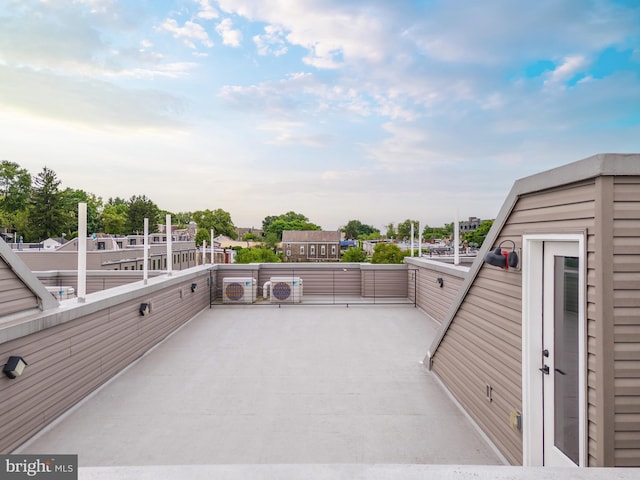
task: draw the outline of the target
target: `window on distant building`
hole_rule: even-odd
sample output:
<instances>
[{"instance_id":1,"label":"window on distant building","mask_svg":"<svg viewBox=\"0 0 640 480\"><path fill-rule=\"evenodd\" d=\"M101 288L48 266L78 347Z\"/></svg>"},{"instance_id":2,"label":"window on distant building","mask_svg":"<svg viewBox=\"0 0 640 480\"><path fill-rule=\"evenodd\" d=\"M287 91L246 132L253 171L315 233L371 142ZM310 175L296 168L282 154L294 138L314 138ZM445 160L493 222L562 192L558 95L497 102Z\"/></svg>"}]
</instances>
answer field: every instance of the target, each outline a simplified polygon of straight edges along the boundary
<instances>
[{"instance_id":1,"label":"window on distant building","mask_svg":"<svg viewBox=\"0 0 640 480\"><path fill-rule=\"evenodd\" d=\"M136 245L137 243L136 244L136 239L130 239L130 245Z\"/></svg>"},{"instance_id":2,"label":"window on distant building","mask_svg":"<svg viewBox=\"0 0 640 480\"><path fill-rule=\"evenodd\" d=\"M300 245L300 255L304 255L304 251L305 249L303 244L301 247Z\"/></svg>"},{"instance_id":3,"label":"window on distant building","mask_svg":"<svg viewBox=\"0 0 640 480\"><path fill-rule=\"evenodd\" d=\"M326 247L327 246L323 245L321 247L321 256L326 256Z\"/></svg>"},{"instance_id":4,"label":"window on distant building","mask_svg":"<svg viewBox=\"0 0 640 480\"><path fill-rule=\"evenodd\" d=\"M291 256L291 250L287 250L286 252L286 256L289 257Z\"/></svg>"},{"instance_id":5,"label":"window on distant building","mask_svg":"<svg viewBox=\"0 0 640 480\"><path fill-rule=\"evenodd\" d=\"M332 246L331 251L331 253L334 257L336 253L336 246Z\"/></svg>"},{"instance_id":6,"label":"window on distant building","mask_svg":"<svg viewBox=\"0 0 640 480\"><path fill-rule=\"evenodd\" d=\"M105 243L104 241L100 241L98 242L97 243L97 249L100 250L105 250Z\"/></svg>"},{"instance_id":7,"label":"window on distant building","mask_svg":"<svg viewBox=\"0 0 640 480\"><path fill-rule=\"evenodd\" d=\"M315 255L315 245L311 245L310 248L310 255L313 256Z\"/></svg>"}]
</instances>

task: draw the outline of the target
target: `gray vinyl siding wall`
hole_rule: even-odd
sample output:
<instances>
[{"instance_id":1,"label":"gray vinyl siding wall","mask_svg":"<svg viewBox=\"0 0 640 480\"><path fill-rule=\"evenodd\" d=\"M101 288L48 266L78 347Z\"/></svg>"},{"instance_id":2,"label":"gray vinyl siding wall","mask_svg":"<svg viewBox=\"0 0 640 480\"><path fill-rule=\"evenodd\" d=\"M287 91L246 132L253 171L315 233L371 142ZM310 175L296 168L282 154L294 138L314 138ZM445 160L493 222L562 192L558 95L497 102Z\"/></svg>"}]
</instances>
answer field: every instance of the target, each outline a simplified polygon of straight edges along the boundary
<instances>
[{"instance_id":1,"label":"gray vinyl siding wall","mask_svg":"<svg viewBox=\"0 0 640 480\"><path fill-rule=\"evenodd\" d=\"M0 259L0 316L7 315L39 307L38 298L15 274L8 264L4 260Z\"/></svg>"},{"instance_id":2,"label":"gray vinyl siding wall","mask_svg":"<svg viewBox=\"0 0 640 480\"><path fill-rule=\"evenodd\" d=\"M612 426L615 449L613 453L616 466L640 466L640 177L613 177L613 209L612 222L613 234L612 291L611 299L613 315L607 317L613 320L613 331L610 336L614 341L612 362L614 368L613 383L614 409Z\"/></svg>"},{"instance_id":3,"label":"gray vinyl siding wall","mask_svg":"<svg viewBox=\"0 0 640 480\"><path fill-rule=\"evenodd\" d=\"M468 271L466 267L457 267L439 262L409 259L409 299L415 302L417 307L421 309L431 317L438 322L442 322L452 306ZM443 285L441 288L437 278L443 278ZM415 288L411 288L415 279Z\"/></svg>"},{"instance_id":4,"label":"gray vinyl siding wall","mask_svg":"<svg viewBox=\"0 0 640 480\"><path fill-rule=\"evenodd\" d=\"M510 411L522 411L522 273L516 269L502 270L483 264L456 313L447 332L432 359L432 368L511 464L522 464L522 434L509 426ZM521 196L516 202L494 246L507 239L514 241L519 250L522 246L522 234L588 231L588 245L594 246L595 184L594 180ZM593 398L595 372L590 371L588 377L590 403ZM595 425L590 425L590 441L595 441ZM592 270L593 252L588 253L588 270ZM491 387L491 402L487 397L487 386ZM590 356L594 340L590 337L589 348ZM593 295L593 288L588 285L588 296ZM588 418L592 421L592 404ZM590 333L593 320L589 317ZM588 277L592 279L594 275L589 272Z\"/></svg>"},{"instance_id":5,"label":"gray vinyl siding wall","mask_svg":"<svg viewBox=\"0 0 640 480\"><path fill-rule=\"evenodd\" d=\"M336 262L317 264L303 264L293 267L289 264L232 265L216 265L216 275L218 287L217 298L221 298L221 289L223 278L240 277L250 277L257 278L258 296L262 296L263 286L272 277L280 277L284 276L299 277L303 280L303 302L306 295L356 296L371 297L388 297L407 298L408 285L406 265L375 265Z\"/></svg>"},{"instance_id":6,"label":"gray vinyl siding wall","mask_svg":"<svg viewBox=\"0 0 640 480\"><path fill-rule=\"evenodd\" d=\"M57 325L0 344L0 359L16 354L24 357L28 364L24 374L15 380L0 377L0 453L10 452L88 394L139 357L164 338L209 305L209 292L206 286L210 272L203 270L180 280L171 280L168 287L141 287L138 294L125 293L121 303L111 301L111 305L93 312L65 322L73 310L41 314ZM140 316L139 307L142 302L151 303L153 310L146 316ZM190 287L194 281L201 287L192 293ZM88 303L78 307L88 309L93 306Z\"/></svg>"},{"instance_id":7,"label":"gray vinyl siding wall","mask_svg":"<svg viewBox=\"0 0 640 480\"><path fill-rule=\"evenodd\" d=\"M96 270L87 272L86 281L86 293L89 294L124 285L136 282L141 281L143 277L143 271L127 271L121 270L115 271ZM37 278L46 286L71 286L77 293L77 275L76 271L50 271L46 272L34 272ZM148 277L151 278L167 274L163 271L148 271Z\"/></svg>"}]
</instances>

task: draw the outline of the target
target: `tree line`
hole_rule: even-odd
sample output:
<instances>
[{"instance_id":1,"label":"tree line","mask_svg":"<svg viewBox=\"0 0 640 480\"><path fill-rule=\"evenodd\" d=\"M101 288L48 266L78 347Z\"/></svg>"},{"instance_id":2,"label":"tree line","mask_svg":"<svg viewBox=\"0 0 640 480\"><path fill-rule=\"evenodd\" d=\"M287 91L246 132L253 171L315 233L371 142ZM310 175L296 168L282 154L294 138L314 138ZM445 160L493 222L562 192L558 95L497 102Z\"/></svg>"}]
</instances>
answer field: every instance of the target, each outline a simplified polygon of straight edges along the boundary
<instances>
[{"instance_id":1,"label":"tree line","mask_svg":"<svg viewBox=\"0 0 640 480\"><path fill-rule=\"evenodd\" d=\"M3 159L0 163L0 226L8 233L25 242L39 242L48 238L75 238L78 229L77 208L79 202L87 203L87 229L89 233L103 232L114 235L138 234L143 232L144 219L148 217L150 233L158 232L158 224L165 224L165 214L172 214L172 225L185 229L192 220L198 225L196 242L199 246L210 238L210 229L214 230L215 234L237 239L237 231L229 212L221 209L186 212L171 212L160 209L147 195L133 195L127 199L116 197L104 201L101 197L81 189L64 188L55 171L45 166L35 177L19 164ZM262 237L249 233L240 240L255 240L272 249L282 238L282 232L286 230L322 230L322 227L312 222L303 214L291 211L280 215L266 216L262 222ZM408 219L396 225L388 223L384 237L377 228L357 220L349 220L341 229L347 239L362 240L386 238L402 240L409 238L412 224L417 237L418 221ZM423 227L422 238L452 238L453 227L453 223L440 227Z\"/></svg>"}]
</instances>

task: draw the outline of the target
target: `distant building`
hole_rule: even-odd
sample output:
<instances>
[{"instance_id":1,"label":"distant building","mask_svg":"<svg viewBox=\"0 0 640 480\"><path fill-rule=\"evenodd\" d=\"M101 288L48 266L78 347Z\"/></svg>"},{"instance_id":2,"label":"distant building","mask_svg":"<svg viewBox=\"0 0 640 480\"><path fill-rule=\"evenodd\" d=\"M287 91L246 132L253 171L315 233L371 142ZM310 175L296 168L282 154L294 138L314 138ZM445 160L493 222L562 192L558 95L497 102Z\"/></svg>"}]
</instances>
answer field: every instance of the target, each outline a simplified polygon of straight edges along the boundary
<instances>
[{"instance_id":1,"label":"distant building","mask_svg":"<svg viewBox=\"0 0 640 480\"><path fill-rule=\"evenodd\" d=\"M144 266L144 235L116 236L100 233L86 238L87 266L88 270L142 270ZM78 239L75 238L61 245L59 239L48 239L40 244L12 244L11 246L25 264L33 271L58 270L77 270L77 261ZM190 240L181 240L185 236L173 234L172 239L172 270L180 270L196 266L199 262L195 242ZM167 251L167 236L162 233L149 234L149 245L148 270L166 270L168 266Z\"/></svg>"},{"instance_id":2,"label":"distant building","mask_svg":"<svg viewBox=\"0 0 640 480\"><path fill-rule=\"evenodd\" d=\"M482 222L481 218L475 217L469 217L469 221L463 221L459 222L459 230L462 234L463 233L469 232L477 229Z\"/></svg>"},{"instance_id":3,"label":"distant building","mask_svg":"<svg viewBox=\"0 0 640 480\"><path fill-rule=\"evenodd\" d=\"M264 234L262 229L258 229L253 227L248 228L244 228L238 227L236 230L238 240L242 240L246 234L252 234L256 239L260 239L262 238Z\"/></svg>"},{"instance_id":4,"label":"distant building","mask_svg":"<svg viewBox=\"0 0 640 480\"><path fill-rule=\"evenodd\" d=\"M340 249L342 234L339 230L335 231L328 231L312 230L302 231L284 230L282 238L282 249L284 256L285 262L335 262L340 260Z\"/></svg>"}]
</instances>

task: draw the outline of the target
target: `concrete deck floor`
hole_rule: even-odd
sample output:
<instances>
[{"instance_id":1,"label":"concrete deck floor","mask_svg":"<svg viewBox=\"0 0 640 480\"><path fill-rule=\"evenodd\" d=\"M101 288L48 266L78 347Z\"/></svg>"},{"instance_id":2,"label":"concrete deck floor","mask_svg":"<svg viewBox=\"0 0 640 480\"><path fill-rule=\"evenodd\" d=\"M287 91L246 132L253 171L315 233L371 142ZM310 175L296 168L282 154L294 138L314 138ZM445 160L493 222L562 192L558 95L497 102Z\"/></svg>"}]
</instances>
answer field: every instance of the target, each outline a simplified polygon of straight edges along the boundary
<instances>
[{"instance_id":1,"label":"concrete deck floor","mask_svg":"<svg viewBox=\"0 0 640 480\"><path fill-rule=\"evenodd\" d=\"M501 464L500 459L420 362L438 326L414 306L314 306L258 307L233 305L206 309L188 324L15 453L78 453L80 466L102 466L232 464Z\"/></svg>"}]
</instances>

